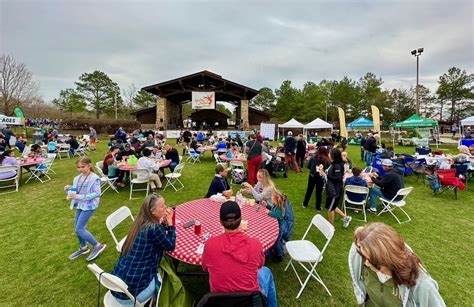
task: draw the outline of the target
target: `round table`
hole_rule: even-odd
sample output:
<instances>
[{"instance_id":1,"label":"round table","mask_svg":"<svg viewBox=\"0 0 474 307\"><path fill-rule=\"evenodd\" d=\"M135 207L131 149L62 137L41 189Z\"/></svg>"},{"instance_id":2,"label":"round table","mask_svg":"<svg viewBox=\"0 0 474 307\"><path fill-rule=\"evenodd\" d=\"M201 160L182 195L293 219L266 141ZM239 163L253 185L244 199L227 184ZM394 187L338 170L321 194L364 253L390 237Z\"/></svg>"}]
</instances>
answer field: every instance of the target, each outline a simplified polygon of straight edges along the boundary
<instances>
[{"instance_id":1,"label":"round table","mask_svg":"<svg viewBox=\"0 0 474 307\"><path fill-rule=\"evenodd\" d=\"M197 150L201 152L210 151L216 151L217 149L217 147L215 146L202 146L197 149Z\"/></svg>"},{"instance_id":2,"label":"round table","mask_svg":"<svg viewBox=\"0 0 474 307\"><path fill-rule=\"evenodd\" d=\"M137 165L131 166L127 165L123 165L119 167L119 170L126 171L136 170L137 169ZM159 163L160 168L166 167L170 165L171 164L171 160L165 160Z\"/></svg>"},{"instance_id":3,"label":"round table","mask_svg":"<svg viewBox=\"0 0 474 307\"><path fill-rule=\"evenodd\" d=\"M199 245L205 241L204 234L210 234L212 238L221 234L225 231L220 223L219 213L222 203L206 199L200 199L184 203L176 207L175 211L176 229L176 243L175 250L167 254L180 261L193 265L201 265L202 255L195 253ZM272 247L278 237L279 228L277 219L268 216L263 208L256 212L257 206L253 207L247 205L242 207L242 220L248 220L248 229L245 233L251 237L259 239L262 245L263 253ZM193 220L201 222L202 228L201 235L194 234L194 226L185 229L183 226L186 222Z\"/></svg>"},{"instance_id":4,"label":"round table","mask_svg":"<svg viewBox=\"0 0 474 307\"><path fill-rule=\"evenodd\" d=\"M24 167L29 166L40 164L44 159L45 158L29 158L19 162L20 167Z\"/></svg>"},{"instance_id":5,"label":"round table","mask_svg":"<svg viewBox=\"0 0 474 307\"><path fill-rule=\"evenodd\" d=\"M244 155L240 155L237 157L230 158L225 154L223 154L218 157L223 161L230 162L245 162L247 161L247 157Z\"/></svg>"}]
</instances>

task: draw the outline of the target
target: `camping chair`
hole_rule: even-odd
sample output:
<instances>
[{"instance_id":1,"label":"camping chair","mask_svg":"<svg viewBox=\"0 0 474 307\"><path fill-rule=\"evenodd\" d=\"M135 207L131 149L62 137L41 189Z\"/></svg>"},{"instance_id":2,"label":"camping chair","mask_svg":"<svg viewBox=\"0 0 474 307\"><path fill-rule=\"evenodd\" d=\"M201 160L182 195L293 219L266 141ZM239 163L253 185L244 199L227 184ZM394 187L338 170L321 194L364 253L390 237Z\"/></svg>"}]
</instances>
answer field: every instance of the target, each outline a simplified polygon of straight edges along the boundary
<instances>
[{"instance_id":1,"label":"camping chair","mask_svg":"<svg viewBox=\"0 0 474 307\"><path fill-rule=\"evenodd\" d=\"M68 159L69 157L70 145L68 144L58 144L57 151L58 157L61 159L64 157L61 155L65 154Z\"/></svg>"},{"instance_id":2,"label":"camping chair","mask_svg":"<svg viewBox=\"0 0 474 307\"><path fill-rule=\"evenodd\" d=\"M146 196L148 196L148 194L150 186L150 181L149 179L150 171L146 169L138 169L134 170L130 170L130 195L129 199L135 199L132 196L133 192L144 191L146 191ZM137 189L133 189L134 185L138 185L136 184L146 184L146 188Z\"/></svg>"},{"instance_id":3,"label":"camping chair","mask_svg":"<svg viewBox=\"0 0 474 307\"><path fill-rule=\"evenodd\" d=\"M96 162L95 166L97 174L98 174L101 182L101 195L102 195L110 188L116 192L116 193L120 193L119 192L115 186L115 183L118 178L110 178L106 175L104 174L102 169L103 165L103 161L98 161L100 162ZM105 188L105 189L102 188L106 187Z\"/></svg>"},{"instance_id":4,"label":"camping chair","mask_svg":"<svg viewBox=\"0 0 474 307\"><path fill-rule=\"evenodd\" d=\"M179 163L174 169L172 173L164 175L167 181L167 182L163 190L164 191L169 186L173 187L173 188L176 192L184 188L184 184L180 181L181 173L184 167L184 163ZM178 184L182 185L178 188L175 186Z\"/></svg>"},{"instance_id":5,"label":"camping chair","mask_svg":"<svg viewBox=\"0 0 474 307\"><path fill-rule=\"evenodd\" d=\"M203 296L199 301L196 306L199 307L263 307L267 306L267 301L265 296L259 291L254 291L252 292L246 292L224 293L209 293Z\"/></svg>"},{"instance_id":6,"label":"camping chair","mask_svg":"<svg viewBox=\"0 0 474 307\"><path fill-rule=\"evenodd\" d=\"M52 158L46 158L39 164L34 167L29 168L30 176L28 179L25 183L25 184L29 182L32 179L38 180L42 183L49 181L51 178L48 173L49 173L51 168L54 161L54 159Z\"/></svg>"},{"instance_id":7,"label":"camping chair","mask_svg":"<svg viewBox=\"0 0 474 307\"><path fill-rule=\"evenodd\" d=\"M286 243L286 247L288 254L291 258L286 267L285 272L291 266L296 275L301 286L301 288L296 297L298 299L306 286L311 277L312 277L322 285L331 297L331 294L319 275L316 270L317 264L322 261L324 252L329 244L335 232L334 226L329 223L325 218L318 214L313 217L313 218L304 235L301 240L289 241ZM327 241L321 251L312 241L305 240L312 226L316 227L323 234ZM302 281L295 268L292 262L297 262L308 274L304 282ZM309 268L304 264L305 263L309 263Z\"/></svg>"},{"instance_id":8,"label":"camping chair","mask_svg":"<svg viewBox=\"0 0 474 307\"><path fill-rule=\"evenodd\" d=\"M91 270L99 281L99 299L100 297L100 285L105 286L108 290L104 297L104 306L122 306L118 300L112 295L111 291L123 293L132 300L132 305L139 307L143 307L150 301L151 297L147 300L143 302L136 301L136 299L128 290L128 286L123 280L116 276L109 273L104 272L100 267L94 263L86 265L90 271ZM159 283L162 283L162 277L159 271L157 275ZM161 291L161 286L158 292L158 298Z\"/></svg>"},{"instance_id":9,"label":"camping chair","mask_svg":"<svg viewBox=\"0 0 474 307\"><path fill-rule=\"evenodd\" d=\"M440 169L435 171L435 173L437 176L440 187L438 191L438 195L446 191L450 190L454 191L455 199L457 199L457 193L458 189L463 190L464 190L465 186L463 182L457 177L456 176L456 169L448 169L444 170Z\"/></svg>"},{"instance_id":10,"label":"camping chair","mask_svg":"<svg viewBox=\"0 0 474 307\"><path fill-rule=\"evenodd\" d=\"M18 192L19 184L19 178L20 168L17 166L0 166L0 173L4 173L14 171L17 173L12 177L4 179L0 179L0 182L6 182L13 181L13 184L8 185L4 186L0 186L0 188L6 188L15 187L15 191L11 191L2 193L0 195L2 194L6 194L14 192Z\"/></svg>"},{"instance_id":11,"label":"camping chair","mask_svg":"<svg viewBox=\"0 0 474 307\"><path fill-rule=\"evenodd\" d=\"M358 219L354 219L357 220L367 222L365 208L366 204L369 194L369 189L366 187L351 185L346 185L344 190L344 194L343 207L345 215L346 213L346 209L361 210L362 210L363 215L364 219L362 220ZM352 201L349 197L348 192L360 195L364 195L365 196L363 201ZM352 207L347 206L346 203L350 204L351 206Z\"/></svg>"},{"instance_id":12,"label":"camping chair","mask_svg":"<svg viewBox=\"0 0 474 307\"><path fill-rule=\"evenodd\" d=\"M402 207L406 204L405 200L408 195L413 191L413 187L409 187L405 188L399 189L396 195L390 200L382 197L378 198L382 201L383 207L382 211L377 215L379 216L384 213L389 212L396 219L399 224L405 223L411 221L411 218L407 213ZM398 208L405 214L408 219L405 221L401 222L400 219L392 212L397 208ZM403 196L401 200L396 200L399 196Z\"/></svg>"},{"instance_id":13,"label":"camping chair","mask_svg":"<svg viewBox=\"0 0 474 307\"><path fill-rule=\"evenodd\" d=\"M106 226L110 233L116 245L116 249L120 254L122 247L126 240L127 236L123 237L119 242L118 240L113 232L113 229L129 217L130 217L133 223L134 219L130 209L126 206L122 206L106 218Z\"/></svg>"}]
</instances>

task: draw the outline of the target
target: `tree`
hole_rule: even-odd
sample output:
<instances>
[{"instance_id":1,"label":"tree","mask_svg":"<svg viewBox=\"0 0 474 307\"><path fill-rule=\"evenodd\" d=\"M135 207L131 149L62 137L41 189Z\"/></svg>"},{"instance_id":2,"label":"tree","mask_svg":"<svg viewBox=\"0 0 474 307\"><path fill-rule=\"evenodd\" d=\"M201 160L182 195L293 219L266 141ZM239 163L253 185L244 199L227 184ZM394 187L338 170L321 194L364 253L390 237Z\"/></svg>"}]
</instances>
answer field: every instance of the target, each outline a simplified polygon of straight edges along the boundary
<instances>
[{"instance_id":1,"label":"tree","mask_svg":"<svg viewBox=\"0 0 474 307\"><path fill-rule=\"evenodd\" d=\"M450 110L450 122L459 121L460 117L472 111L474 107L474 103L473 102L474 96L472 83L474 82L474 74L467 74L467 72L456 67L451 67L448 72L439 77L439 85L437 92L438 96L441 101L446 101L451 103Z\"/></svg>"},{"instance_id":2,"label":"tree","mask_svg":"<svg viewBox=\"0 0 474 307\"><path fill-rule=\"evenodd\" d=\"M250 102L250 106L265 112L271 112L272 109L275 103L276 99L275 95L271 89L267 87L264 87L259 90L259 94L253 98Z\"/></svg>"},{"instance_id":3,"label":"tree","mask_svg":"<svg viewBox=\"0 0 474 307\"><path fill-rule=\"evenodd\" d=\"M3 111L6 115L10 115L14 107L18 106L35 95L37 91L37 85L33 80L31 72L27 68L25 63L17 63L11 55L4 55L6 54L0 56L0 68L1 80L0 87L2 107Z\"/></svg>"},{"instance_id":4,"label":"tree","mask_svg":"<svg viewBox=\"0 0 474 307\"><path fill-rule=\"evenodd\" d=\"M281 120L287 120L293 117L298 118L300 113L302 112L298 105L297 99L298 101L299 90L293 87L291 81L287 80L282 83L279 89L275 89L275 94L277 98L277 102L274 109L273 115L277 118Z\"/></svg>"},{"instance_id":5,"label":"tree","mask_svg":"<svg viewBox=\"0 0 474 307\"><path fill-rule=\"evenodd\" d=\"M118 85L110 79L108 75L100 71L95 71L92 73L85 73L80 76L79 81L76 82L76 90L82 95L89 106L95 111L96 117L98 120L102 113L113 111L115 102L117 103L117 107L121 104L120 89Z\"/></svg>"},{"instance_id":6,"label":"tree","mask_svg":"<svg viewBox=\"0 0 474 307\"><path fill-rule=\"evenodd\" d=\"M77 92L73 89L60 90L59 98L53 99L52 103L58 107L61 111L70 113L71 116L73 112L81 112L85 111L86 103L84 97Z\"/></svg>"},{"instance_id":7,"label":"tree","mask_svg":"<svg viewBox=\"0 0 474 307\"><path fill-rule=\"evenodd\" d=\"M130 110L133 110L134 108L134 101L136 94L137 96L138 88L133 84L131 84L127 89L123 89L122 91L122 95L124 98L124 103L126 107Z\"/></svg>"},{"instance_id":8,"label":"tree","mask_svg":"<svg viewBox=\"0 0 474 307\"><path fill-rule=\"evenodd\" d=\"M338 117L337 107L340 107L345 110L346 120L347 121L351 120L361 115L361 114L366 115L368 110L362 110L358 107L361 97L360 91L355 81L354 81L346 76L340 81L331 81L329 84L329 101L331 106L328 110L328 119L331 121L335 121Z\"/></svg>"},{"instance_id":9,"label":"tree","mask_svg":"<svg viewBox=\"0 0 474 307\"><path fill-rule=\"evenodd\" d=\"M399 122L406 119L416 112L415 105L415 98L413 89L408 90L401 88L399 89L393 89L389 94L389 101L391 105L390 112L392 113L388 116L384 116L384 119L396 122Z\"/></svg>"},{"instance_id":10,"label":"tree","mask_svg":"<svg viewBox=\"0 0 474 307\"><path fill-rule=\"evenodd\" d=\"M157 102L157 96L143 90L140 90L135 96L133 100L133 105L140 109L148 108L152 106L155 106Z\"/></svg>"}]
</instances>

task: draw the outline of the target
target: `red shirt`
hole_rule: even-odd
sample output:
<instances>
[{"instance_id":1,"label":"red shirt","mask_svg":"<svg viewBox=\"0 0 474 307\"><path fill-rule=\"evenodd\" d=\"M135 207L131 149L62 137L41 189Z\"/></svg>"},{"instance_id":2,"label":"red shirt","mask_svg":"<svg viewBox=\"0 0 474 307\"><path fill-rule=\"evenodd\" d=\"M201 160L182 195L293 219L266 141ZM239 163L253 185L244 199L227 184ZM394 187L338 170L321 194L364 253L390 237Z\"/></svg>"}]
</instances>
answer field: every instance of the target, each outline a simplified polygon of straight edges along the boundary
<instances>
[{"instance_id":1,"label":"red shirt","mask_svg":"<svg viewBox=\"0 0 474 307\"><path fill-rule=\"evenodd\" d=\"M212 237L207 241L202 258L202 264L203 270L209 272L209 279L211 292L236 292L259 291L258 276L257 278L258 271L264 264L264 257L261 244L258 239L252 238L241 232L234 233L225 233L216 237Z\"/></svg>"}]
</instances>

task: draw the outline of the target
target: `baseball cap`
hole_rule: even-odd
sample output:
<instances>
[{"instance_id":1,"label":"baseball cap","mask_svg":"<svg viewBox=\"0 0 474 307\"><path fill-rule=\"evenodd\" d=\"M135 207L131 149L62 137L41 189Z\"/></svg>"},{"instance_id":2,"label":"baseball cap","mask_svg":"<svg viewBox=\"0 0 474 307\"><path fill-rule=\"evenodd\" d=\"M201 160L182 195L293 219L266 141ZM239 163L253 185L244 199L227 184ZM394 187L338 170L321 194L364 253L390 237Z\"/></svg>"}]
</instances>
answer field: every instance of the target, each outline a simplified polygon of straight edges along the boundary
<instances>
[{"instance_id":1,"label":"baseball cap","mask_svg":"<svg viewBox=\"0 0 474 307\"><path fill-rule=\"evenodd\" d=\"M235 201L227 201L222 204L222 205L220 209L220 220L223 221L235 220L240 219L241 215L241 211L239 206L238 205Z\"/></svg>"},{"instance_id":2,"label":"baseball cap","mask_svg":"<svg viewBox=\"0 0 474 307\"><path fill-rule=\"evenodd\" d=\"M288 136L292 136L293 135L292 131L289 131L288 134Z\"/></svg>"},{"instance_id":3,"label":"baseball cap","mask_svg":"<svg viewBox=\"0 0 474 307\"><path fill-rule=\"evenodd\" d=\"M392 160L388 159L384 159L381 161L381 165L384 166L393 166L393 164Z\"/></svg>"}]
</instances>

